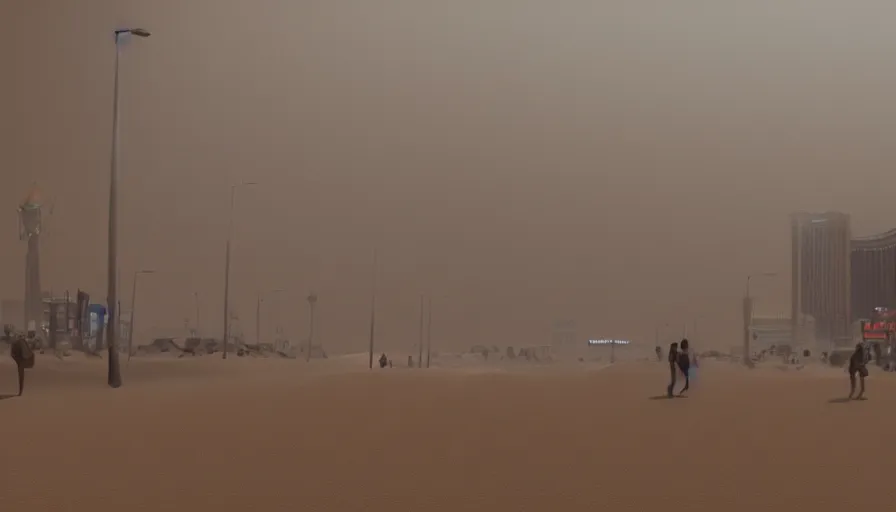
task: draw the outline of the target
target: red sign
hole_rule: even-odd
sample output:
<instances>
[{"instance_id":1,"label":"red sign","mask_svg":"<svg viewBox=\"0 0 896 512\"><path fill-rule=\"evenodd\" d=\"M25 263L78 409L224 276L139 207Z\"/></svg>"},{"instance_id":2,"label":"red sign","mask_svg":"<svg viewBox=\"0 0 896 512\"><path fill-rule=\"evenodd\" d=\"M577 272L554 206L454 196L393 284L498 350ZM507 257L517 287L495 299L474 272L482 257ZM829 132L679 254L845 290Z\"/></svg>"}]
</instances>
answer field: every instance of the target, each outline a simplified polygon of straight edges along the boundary
<instances>
[{"instance_id":1,"label":"red sign","mask_svg":"<svg viewBox=\"0 0 896 512\"><path fill-rule=\"evenodd\" d=\"M896 321L892 320L885 321L868 321L862 322L862 335L864 340L886 340L889 333L896 332Z\"/></svg>"}]
</instances>

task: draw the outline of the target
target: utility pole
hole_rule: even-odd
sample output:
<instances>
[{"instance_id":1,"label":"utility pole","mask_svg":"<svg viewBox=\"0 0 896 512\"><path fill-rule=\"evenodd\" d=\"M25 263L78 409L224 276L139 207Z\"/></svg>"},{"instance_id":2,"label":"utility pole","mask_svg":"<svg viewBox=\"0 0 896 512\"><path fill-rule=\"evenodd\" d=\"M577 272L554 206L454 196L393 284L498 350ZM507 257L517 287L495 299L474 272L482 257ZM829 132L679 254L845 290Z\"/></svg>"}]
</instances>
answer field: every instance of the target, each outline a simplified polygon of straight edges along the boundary
<instances>
[{"instance_id":1,"label":"utility pole","mask_svg":"<svg viewBox=\"0 0 896 512\"><path fill-rule=\"evenodd\" d=\"M425 307L424 296L421 294L420 299L419 331L418 350L418 368L422 368L423 347L424 341L424 321Z\"/></svg>"},{"instance_id":2,"label":"utility pole","mask_svg":"<svg viewBox=\"0 0 896 512\"><path fill-rule=\"evenodd\" d=\"M310 362L312 348L313 346L314 329L315 325L315 308L318 298L316 294L312 292L307 298L309 305L310 321L309 331L306 354L306 362Z\"/></svg>"},{"instance_id":3,"label":"utility pole","mask_svg":"<svg viewBox=\"0 0 896 512\"><path fill-rule=\"evenodd\" d=\"M426 353L426 368L430 368L431 356L431 338L432 316L432 298L431 295L428 299L428 302L427 315L428 313L427 328L426 342L427 346Z\"/></svg>"},{"instance_id":4,"label":"utility pole","mask_svg":"<svg viewBox=\"0 0 896 512\"><path fill-rule=\"evenodd\" d=\"M231 186L229 217L228 232L225 251L224 295L223 300L224 311L223 342L223 348L222 359L227 359L228 347L228 342L230 335L230 318L231 314L229 305L230 287L231 252L234 227L234 213L235 197L237 188L257 185L257 182L243 182L239 184Z\"/></svg>"},{"instance_id":5,"label":"utility pole","mask_svg":"<svg viewBox=\"0 0 896 512\"><path fill-rule=\"evenodd\" d=\"M375 248L373 258L373 280L371 306L370 328L369 339L369 369L373 368L374 347L375 329L376 292L377 280L377 262L378 256L377 251Z\"/></svg>"},{"instance_id":6,"label":"utility pole","mask_svg":"<svg viewBox=\"0 0 896 512\"><path fill-rule=\"evenodd\" d=\"M195 304L196 311L195 316L195 334L194 334L197 338L201 337L200 332L200 314L199 295L198 291L194 292Z\"/></svg>"},{"instance_id":7,"label":"utility pole","mask_svg":"<svg viewBox=\"0 0 896 512\"><path fill-rule=\"evenodd\" d=\"M138 276L142 274L152 274L156 272L152 270L139 270L134 273L132 291L130 324L129 324L127 345L128 349L128 357L127 362L129 363L132 353L133 336L135 323L135 317Z\"/></svg>"},{"instance_id":8,"label":"utility pole","mask_svg":"<svg viewBox=\"0 0 896 512\"><path fill-rule=\"evenodd\" d=\"M260 291L257 296L256 319L256 343L260 345L261 343L261 309L262 297Z\"/></svg>"},{"instance_id":9,"label":"utility pole","mask_svg":"<svg viewBox=\"0 0 896 512\"><path fill-rule=\"evenodd\" d=\"M749 367L753 367L751 345L751 330L753 314L753 300L750 291L750 284L753 277L774 277L778 274L774 272L765 272L760 274L751 274L746 277L746 281L745 294L743 298L743 320L744 324L743 335L743 352L744 364Z\"/></svg>"},{"instance_id":10,"label":"utility pole","mask_svg":"<svg viewBox=\"0 0 896 512\"><path fill-rule=\"evenodd\" d=\"M109 319L107 328L108 360L107 384L115 389L122 385L118 348L119 318L120 305L118 295L119 270L118 265L118 201L119 147L119 117L120 89L119 85L121 46L122 36L127 34L143 38L150 37L150 32L141 28L131 28L114 30L115 51L114 70L112 135L108 213L107 264L107 315Z\"/></svg>"}]
</instances>

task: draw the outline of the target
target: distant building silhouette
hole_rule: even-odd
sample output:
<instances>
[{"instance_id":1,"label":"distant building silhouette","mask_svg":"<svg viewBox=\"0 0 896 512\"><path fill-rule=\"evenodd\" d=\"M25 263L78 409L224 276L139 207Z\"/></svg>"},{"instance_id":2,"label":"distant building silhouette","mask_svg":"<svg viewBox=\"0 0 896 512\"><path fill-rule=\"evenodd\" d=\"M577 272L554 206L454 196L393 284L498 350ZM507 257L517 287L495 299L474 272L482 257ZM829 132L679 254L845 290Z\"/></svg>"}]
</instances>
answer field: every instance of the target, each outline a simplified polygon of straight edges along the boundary
<instances>
[{"instance_id":1,"label":"distant building silhouette","mask_svg":"<svg viewBox=\"0 0 896 512\"><path fill-rule=\"evenodd\" d=\"M25 312L23 329L28 329L32 325L39 331L44 320L45 313L42 298L41 278L40 273L40 237L42 226L42 214L39 190L35 185L18 209L19 217L19 233L20 239L27 242L27 246L25 266L25 296L24 300Z\"/></svg>"},{"instance_id":2,"label":"distant building silhouette","mask_svg":"<svg viewBox=\"0 0 896 512\"><path fill-rule=\"evenodd\" d=\"M791 217L792 255L792 297L791 319L794 334L808 326L807 317L814 318L815 339L826 341L852 341L851 325L854 320L867 317L876 306L896 307L896 229L870 237L852 238L849 214L835 212L820 213L795 213Z\"/></svg>"},{"instance_id":3,"label":"distant building silhouette","mask_svg":"<svg viewBox=\"0 0 896 512\"><path fill-rule=\"evenodd\" d=\"M853 238L851 246L851 297L853 320L868 318L874 308L882 306L891 307L896 306L896 229L877 235L860 238Z\"/></svg>"}]
</instances>

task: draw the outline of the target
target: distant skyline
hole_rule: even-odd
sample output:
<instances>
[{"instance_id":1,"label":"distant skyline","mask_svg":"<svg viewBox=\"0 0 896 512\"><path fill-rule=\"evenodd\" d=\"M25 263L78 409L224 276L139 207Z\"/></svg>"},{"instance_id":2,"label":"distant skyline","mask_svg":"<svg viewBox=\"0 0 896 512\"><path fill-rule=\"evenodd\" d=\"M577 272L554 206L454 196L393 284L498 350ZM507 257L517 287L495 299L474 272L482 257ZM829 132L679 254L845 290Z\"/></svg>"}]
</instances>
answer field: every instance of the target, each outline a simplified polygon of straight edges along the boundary
<instances>
[{"instance_id":1,"label":"distant skyline","mask_svg":"<svg viewBox=\"0 0 896 512\"><path fill-rule=\"evenodd\" d=\"M43 283L48 290L85 289L98 298L105 296L105 236L111 115L113 28L134 24L153 30L153 38L124 49L122 61L121 297L129 298L133 270L152 267L159 272L141 282L139 340L153 325L174 330L194 315L197 290L204 334L220 336L226 216L231 185L245 179L261 183L237 197L232 298L247 337L254 334L255 296L260 289L287 288L278 301L294 339L307 333L307 293L315 289L320 297L315 335L333 351L366 351L371 253L378 247L381 262L378 337L384 347L409 348L415 341L419 293L445 297L434 304L433 346L547 344L554 320L576 318L581 338L617 338L652 343L656 324L698 321L705 345L723 348L739 344L741 298L747 273L776 272L779 276L756 284L757 314L790 311L790 213L799 210L849 212L855 237L895 228L896 73L888 63L896 48L892 26L896 5L826 0L729 3L541 2L374 2L191 0L16 0L0 3L0 167L3 173L0 220L0 298L22 298L25 246L17 240L15 211L35 181L54 208L43 242Z\"/></svg>"}]
</instances>

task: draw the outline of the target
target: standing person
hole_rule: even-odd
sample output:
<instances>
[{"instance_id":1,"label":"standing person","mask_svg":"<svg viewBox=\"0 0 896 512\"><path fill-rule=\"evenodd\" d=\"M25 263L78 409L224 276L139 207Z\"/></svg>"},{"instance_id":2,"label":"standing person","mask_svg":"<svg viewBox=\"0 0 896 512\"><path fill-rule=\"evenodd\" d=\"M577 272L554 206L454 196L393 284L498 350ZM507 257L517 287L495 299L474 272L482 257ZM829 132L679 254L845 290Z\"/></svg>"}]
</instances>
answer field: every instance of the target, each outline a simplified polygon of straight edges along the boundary
<instances>
[{"instance_id":1,"label":"standing person","mask_svg":"<svg viewBox=\"0 0 896 512\"><path fill-rule=\"evenodd\" d=\"M866 365L867 360L862 343L859 343L851 357L850 357L848 370L850 378L850 393L848 398L852 399L855 392L856 382L856 375L859 375L860 385L859 393L855 398L859 400L863 399L865 390L865 379L868 375L868 371Z\"/></svg>"},{"instance_id":2,"label":"standing person","mask_svg":"<svg viewBox=\"0 0 896 512\"><path fill-rule=\"evenodd\" d=\"M678 354L678 343L671 343L668 355L668 360L671 377L670 383L667 388L667 396L672 399L673 396L674 388L676 383L677 367L676 369Z\"/></svg>"},{"instance_id":3,"label":"standing person","mask_svg":"<svg viewBox=\"0 0 896 512\"><path fill-rule=\"evenodd\" d=\"M33 368L35 360L35 356L33 350L26 339L18 335L11 345L10 352L11 357L16 363L18 374L18 396L22 396L24 385L24 381L25 369Z\"/></svg>"},{"instance_id":4,"label":"standing person","mask_svg":"<svg viewBox=\"0 0 896 512\"><path fill-rule=\"evenodd\" d=\"M680 397L689 389L689 385L691 365L691 354L689 350L689 343L687 339L683 339L680 344L680 349L678 353L677 361L678 367L684 376L685 380L685 384L679 393ZM693 362L696 368L696 358Z\"/></svg>"}]
</instances>

